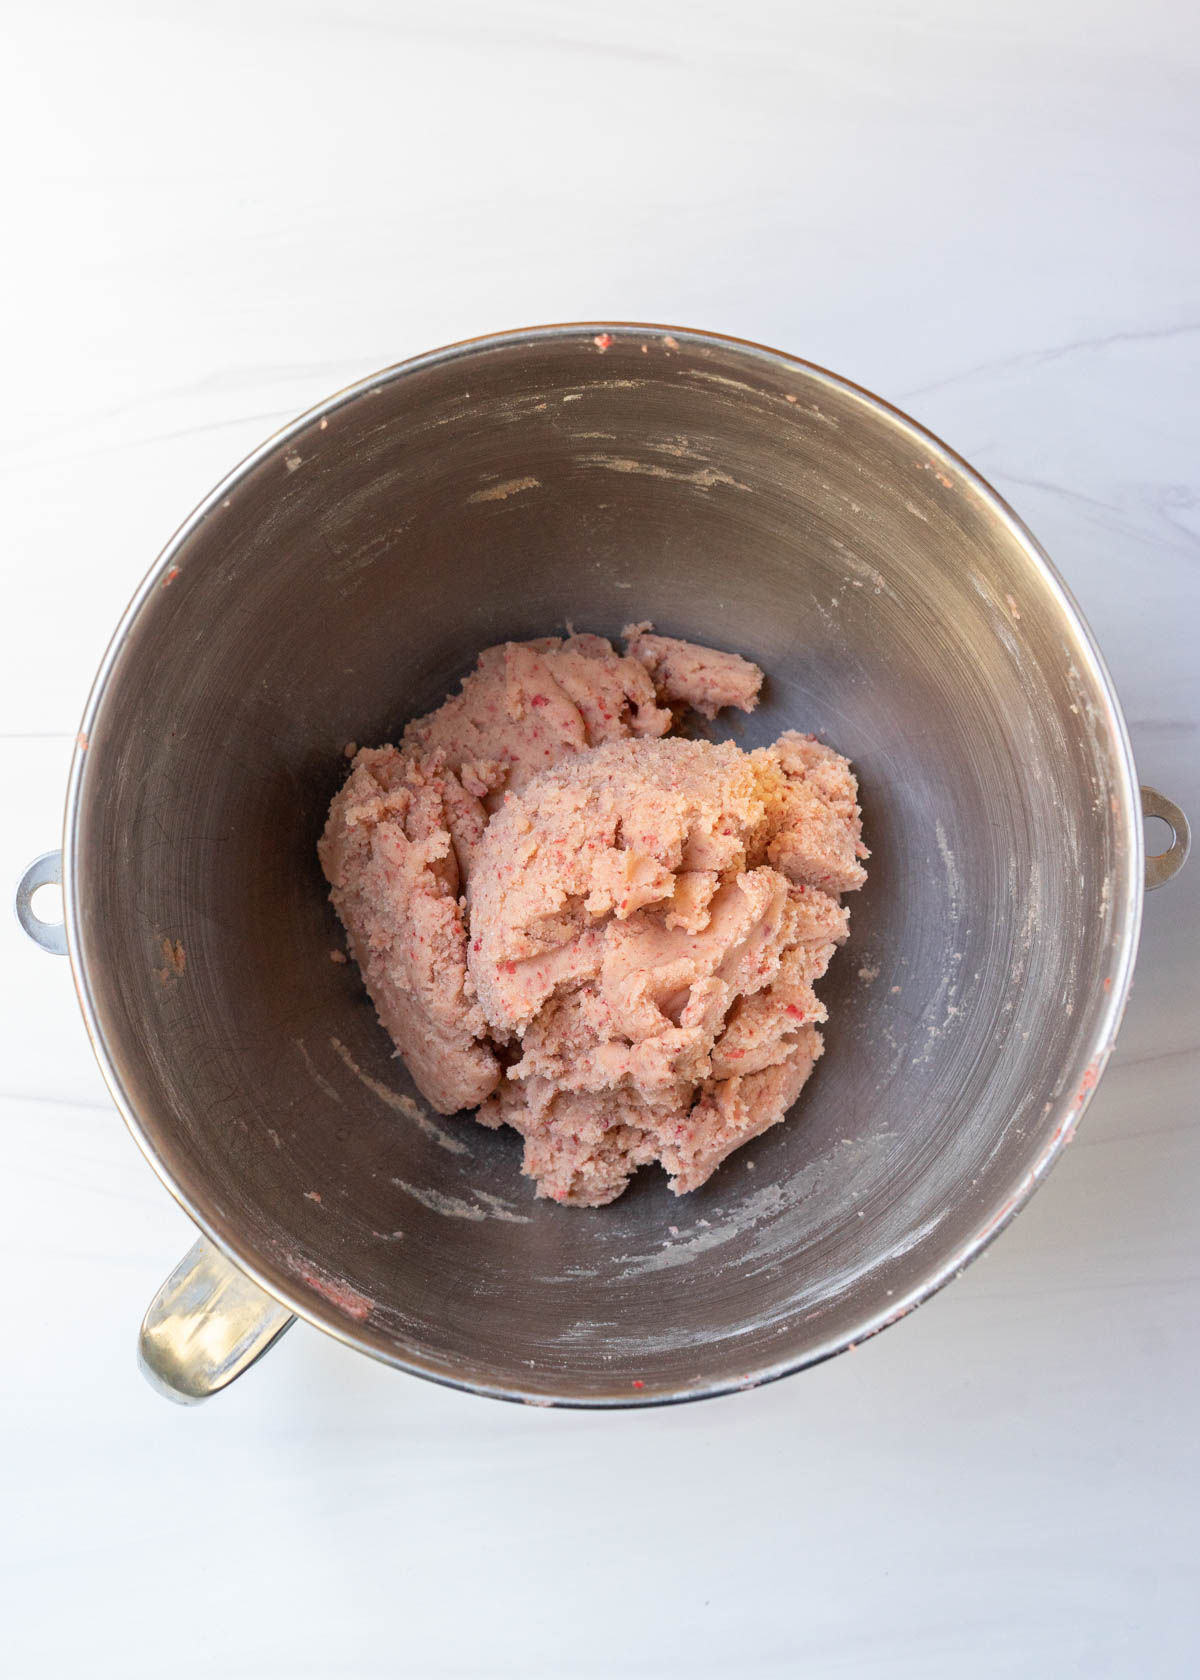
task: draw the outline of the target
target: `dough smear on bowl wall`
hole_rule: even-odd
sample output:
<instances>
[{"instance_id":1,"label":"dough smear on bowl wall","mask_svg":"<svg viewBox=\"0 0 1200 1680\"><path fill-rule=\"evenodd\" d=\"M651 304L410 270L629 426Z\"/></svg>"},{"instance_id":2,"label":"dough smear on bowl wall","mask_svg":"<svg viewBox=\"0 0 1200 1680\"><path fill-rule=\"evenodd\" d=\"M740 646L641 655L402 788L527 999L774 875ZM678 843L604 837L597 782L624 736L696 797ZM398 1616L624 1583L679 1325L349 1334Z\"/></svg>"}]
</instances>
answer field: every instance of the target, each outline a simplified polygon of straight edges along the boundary
<instances>
[{"instance_id":1,"label":"dough smear on bowl wall","mask_svg":"<svg viewBox=\"0 0 1200 1680\"><path fill-rule=\"evenodd\" d=\"M525 1139L523 1169L544 1197L589 1207L615 1200L640 1165L661 1162L677 1195L699 1187L731 1152L785 1118L821 1053L824 1010L813 989L849 928L841 896L866 880L857 785L846 760L811 737L787 730L772 746L745 753L733 743L665 738L691 708L711 720L724 708L754 709L764 673L740 656L653 634L649 624L626 627L624 656L602 637L580 634L487 648L457 695L406 728L400 745L358 751L320 840L320 858L354 955L380 1017L426 1099L443 1114L471 1108L484 1126L512 1125Z\"/></svg>"}]
</instances>

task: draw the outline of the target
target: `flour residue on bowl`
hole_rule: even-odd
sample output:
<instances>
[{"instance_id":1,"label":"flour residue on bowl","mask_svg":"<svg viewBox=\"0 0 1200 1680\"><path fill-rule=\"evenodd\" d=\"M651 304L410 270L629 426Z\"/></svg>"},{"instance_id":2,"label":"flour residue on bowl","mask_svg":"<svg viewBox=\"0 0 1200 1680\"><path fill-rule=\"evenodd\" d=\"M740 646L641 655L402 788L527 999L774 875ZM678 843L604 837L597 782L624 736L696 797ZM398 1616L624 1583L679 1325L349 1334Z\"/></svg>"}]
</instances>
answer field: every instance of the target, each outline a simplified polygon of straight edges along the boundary
<instances>
[{"instance_id":1,"label":"flour residue on bowl","mask_svg":"<svg viewBox=\"0 0 1200 1680\"><path fill-rule=\"evenodd\" d=\"M342 1098L332 1083L323 1076L316 1066L303 1038L296 1037L293 1041L300 1054L306 1069L315 1084L330 1100L340 1105Z\"/></svg>"},{"instance_id":2,"label":"flour residue on bowl","mask_svg":"<svg viewBox=\"0 0 1200 1680\"><path fill-rule=\"evenodd\" d=\"M474 1202L428 1187L417 1186L397 1177L390 1182L428 1209L445 1217L473 1221L492 1219L507 1223L529 1224L530 1218L517 1212L495 1195L480 1190L473 1193L479 1198Z\"/></svg>"},{"instance_id":3,"label":"flour residue on bowl","mask_svg":"<svg viewBox=\"0 0 1200 1680\"><path fill-rule=\"evenodd\" d=\"M540 481L534 476L523 476L484 487L469 494L466 499L468 504L475 504L505 500L511 496L542 487Z\"/></svg>"},{"instance_id":4,"label":"flour residue on bowl","mask_svg":"<svg viewBox=\"0 0 1200 1680\"><path fill-rule=\"evenodd\" d=\"M635 1278L690 1264L696 1257L738 1242L737 1252L729 1261L743 1267L747 1260L757 1260L787 1251L792 1235L786 1221L775 1217L795 1209L831 1176L847 1184L878 1148L885 1147L890 1134L881 1134L864 1140L843 1139L820 1158L791 1175L785 1183L770 1183L750 1194L717 1224L701 1218L691 1227L676 1227L681 1236L650 1252L625 1254L615 1257L623 1278ZM776 1222L743 1246L739 1240L771 1218Z\"/></svg>"},{"instance_id":5,"label":"flour residue on bowl","mask_svg":"<svg viewBox=\"0 0 1200 1680\"><path fill-rule=\"evenodd\" d=\"M346 1046L336 1036L329 1039L332 1048L352 1074L379 1099L417 1125L418 1129L448 1153L459 1155L468 1155L472 1152L464 1142L445 1131L415 1100L403 1093L396 1092L368 1073L360 1066Z\"/></svg>"},{"instance_id":6,"label":"flour residue on bowl","mask_svg":"<svg viewBox=\"0 0 1200 1680\"><path fill-rule=\"evenodd\" d=\"M639 475L690 484L703 491L720 486L748 492L750 487L724 472L710 466L699 467L691 471L673 471L658 463L642 461L627 457L602 454L581 454L577 459L579 465L599 468L622 474Z\"/></svg>"}]
</instances>

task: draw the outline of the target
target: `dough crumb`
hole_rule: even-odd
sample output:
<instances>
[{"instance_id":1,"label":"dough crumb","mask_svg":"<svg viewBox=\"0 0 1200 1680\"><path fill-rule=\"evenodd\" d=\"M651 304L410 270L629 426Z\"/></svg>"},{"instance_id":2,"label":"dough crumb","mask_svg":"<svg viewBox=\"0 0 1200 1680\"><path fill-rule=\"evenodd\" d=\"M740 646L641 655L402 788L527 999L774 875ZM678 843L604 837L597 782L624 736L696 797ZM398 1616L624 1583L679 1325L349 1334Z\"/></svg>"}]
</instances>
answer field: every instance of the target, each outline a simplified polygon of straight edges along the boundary
<instances>
[{"instance_id":1,"label":"dough crumb","mask_svg":"<svg viewBox=\"0 0 1200 1680\"><path fill-rule=\"evenodd\" d=\"M155 970L156 976L164 987L182 978L186 965L186 952L182 943L163 936L160 949L164 960L164 966Z\"/></svg>"}]
</instances>

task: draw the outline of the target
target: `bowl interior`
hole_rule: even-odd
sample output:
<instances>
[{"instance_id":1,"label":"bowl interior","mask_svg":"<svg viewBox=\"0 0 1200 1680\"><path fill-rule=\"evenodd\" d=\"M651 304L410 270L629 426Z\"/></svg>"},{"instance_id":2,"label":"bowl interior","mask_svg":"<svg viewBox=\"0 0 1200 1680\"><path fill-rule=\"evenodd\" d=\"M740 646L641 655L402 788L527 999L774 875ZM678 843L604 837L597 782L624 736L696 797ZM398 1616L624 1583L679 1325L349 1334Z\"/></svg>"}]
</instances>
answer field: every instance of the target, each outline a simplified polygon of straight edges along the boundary
<instances>
[{"instance_id":1,"label":"bowl interior","mask_svg":"<svg viewBox=\"0 0 1200 1680\"><path fill-rule=\"evenodd\" d=\"M1136 927L1138 835L1122 727L1085 635L1022 532L956 458L866 395L802 364L727 341L648 330L559 329L463 346L382 377L310 417L239 472L183 531L134 610L93 706L68 848L75 957L103 1055L147 1149L205 1227L272 1288L325 1326L415 1370L505 1393L601 1402L706 1392L818 1357L896 1315L964 1256L1041 1171L1094 1075L1124 993ZM702 1190L677 1201L655 1168L610 1208L576 1211L537 1201L519 1171L520 1139L426 1112L377 1023L354 969L330 961L340 942L314 849L349 743L380 744L447 693L486 644L578 627L614 636L629 619L749 655L769 674L762 709L729 729L746 746L809 728L852 757L861 781L871 880L852 901L852 936L819 989L830 1010L825 1055L789 1120L732 1158Z\"/></svg>"}]
</instances>

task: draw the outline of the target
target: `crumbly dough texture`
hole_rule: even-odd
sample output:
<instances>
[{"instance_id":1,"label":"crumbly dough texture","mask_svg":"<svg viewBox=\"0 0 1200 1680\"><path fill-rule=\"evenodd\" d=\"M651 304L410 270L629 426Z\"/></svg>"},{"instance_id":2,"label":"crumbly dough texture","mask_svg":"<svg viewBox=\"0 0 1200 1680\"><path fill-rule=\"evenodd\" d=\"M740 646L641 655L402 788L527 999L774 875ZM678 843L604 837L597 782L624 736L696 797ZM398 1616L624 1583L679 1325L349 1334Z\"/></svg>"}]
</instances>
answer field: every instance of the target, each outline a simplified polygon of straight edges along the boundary
<instances>
[{"instance_id":1,"label":"crumbly dough texture","mask_svg":"<svg viewBox=\"0 0 1200 1680\"><path fill-rule=\"evenodd\" d=\"M457 696L407 727L400 745L358 751L318 848L331 893L378 1014L428 1101L443 1114L474 1107L483 1125L510 1124L524 1136L524 1168L542 1194L569 1205L596 1206L617 1198L638 1166L660 1160L677 1194L697 1188L733 1150L784 1118L821 1053L824 1010L813 989L848 930L840 895L866 880L856 781L846 760L811 737L791 732L749 754L733 744L663 738L682 711L755 706L763 674L746 659L656 635L639 624L625 630L625 656L596 635L513 643L485 650Z\"/></svg>"}]
</instances>

